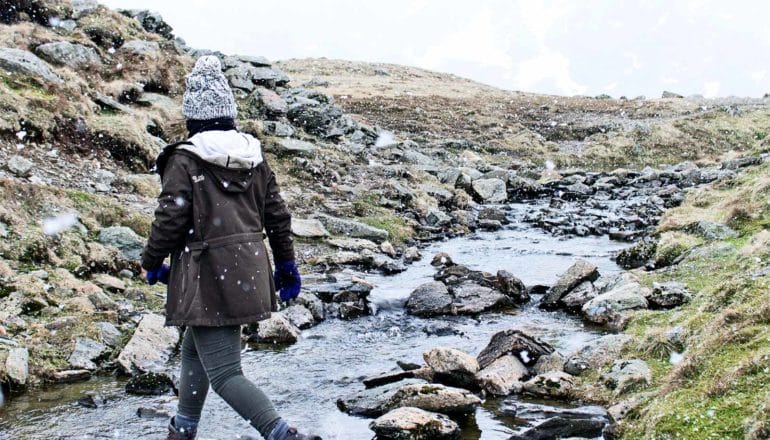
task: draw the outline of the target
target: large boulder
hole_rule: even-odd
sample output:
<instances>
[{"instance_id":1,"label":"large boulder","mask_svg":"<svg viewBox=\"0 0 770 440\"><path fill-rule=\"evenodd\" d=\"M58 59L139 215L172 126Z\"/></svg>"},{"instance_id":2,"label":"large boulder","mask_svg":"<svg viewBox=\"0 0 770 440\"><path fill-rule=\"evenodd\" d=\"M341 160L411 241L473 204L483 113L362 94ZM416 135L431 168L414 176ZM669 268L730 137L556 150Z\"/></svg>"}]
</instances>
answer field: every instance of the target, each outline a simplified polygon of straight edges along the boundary
<instances>
[{"instance_id":1,"label":"large boulder","mask_svg":"<svg viewBox=\"0 0 770 440\"><path fill-rule=\"evenodd\" d=\"M145 241L130 228L123 226L112 226L101 230L98 235L98 239L100 243L108 246L112 246L120 250L123 256L127 260L132 260L136 261L140 259L143 251Z\"/></svg>"},{"instance_id":2,"label":"large boulder","mask_svg":"<svg viewBox=\"0 0 770 440\"><path fill-rule=\"evenodd\" d=\"M388 411L387 406L393 396L398 390L406 385L423 385L426 383L421 380L412 379L408 379L395 384L393 383L364 390L352 394L338 399L336 403L339 410L351 415L363 417L378 417L384 414Z\"/></svg>"},{"instance_id":3,"label":"large boulder","mask_svg":"<svg viewBox=\"0 0 770 440\"><path fill-rule=\"evenodd\" d=\"M358 221L342 219L324 214L317 214L315 217L323 223L327 230L336 235L342 235L355 238L362 238L371 240L375 242L380 243L388 239L389 235L387 231L367 225Z\"/></svg>"},{"instance_id":4,"label":"large boulder","mask_svg":"<svg viewBox=\"0 0 770 440\"><path fill-rule=\"evenodd\" d=\"M553 417L541 422L536 425L510 437L509 440L541 440L562 439L573 438L571 439L601 438L604 429L607 425L607 421L599 419L589 418L573 418Z\"/></svg>"},{"instance_id":5,"label":"large boulder","mask_svg":"<svg viewBox=\"0 0 770 440\"><path fill-rule=\"evenodd\" d=\"M559 303L569 310L580 310L584 304L596 297L599 293L593 283L589 281L586 281L580 284L562 298Z\"/></svg>"},{"instance_id":6,"label":"large boulder","mask_svg":"<svg viewBox=\"0 0 770 440\"><path fill-rule=\"evenodd\" d=\"M639 309L644 309L648 307L648 302L645 297L646 289L636 282L629 282L621 285L607 292L597 296L582 306L582 310L584 317L591 322L598 324L606 324L617 323L621 318L623 312Z\"/></svg>"},{"instance_id":7,"label":"large boulder","mask_svg":"<svg viewBox=\"0 0 770 440\"><path fill-rule=\"evenodd\" d=\"M316 322L312 312L304 306L299 304L295 304L282 311L282 312L294 326L300 329L305 329L313 326Z\"/></svg>"},{"instance_id":8,"label":"large boulder","mask_svg":"<svg viewBox=\"0 0 770 440\"><path fill-rule=\"evenodd\" d=\"M481 399L469 391L437 384L414 384L401 387L391 396L386 405L389 410L404 407L414 407L429 411L452 415L464 415L474 413L477 406L481 405Z\"/></svg>"},{"instance_id":9,"label":"large boulder","mask_svg":"<svg viewBox=\"0 0 770 440\"><path fill-rule=\"evenodd\" d=\"M22 75L35 77L49 83L60 84L64 82L55 74L45 62L30 52L23 50L11 48L0 48L0 68L8 72Z\"/></svg>"},{"instance_id":10,"label":"large boulder","mask_svg":"<svg viewBox=\"0 0 770 440\"><path fill-rule=\"evenodd\" d=\"M522 281L509 272L504 270L497 271L497 276L495 282L495 288L505 295L511 298L515 302L521 304L528 302L530 299L528 290Z\"/></svg>"},{"instance_id":11,"label":"large boulder","mask_svg":"<svg viewBox=\"0 0 770 440\"><path fill-rule=\"evenodd\" d=\"M437 347L423 354L426 365L432 369L434 373L434 380L454 386L467 387L475 383L474 377L479 370L478 361L473 357L459 350L443 347Z\"/></svg>"},{"instance_id":12,"label":"large boulder","mask_svg":"<svg viewBox=\"0 0 770 440\"><path fill-rule=\"evenodd\" d=\"M474 195L480 202L487 203L499 203L504 202L507 198L507 190L505 181L495 178L490 178L488 179L480 179L474 180L471 184Z\"/></svg>"},{"instance_id":13,"label":"large boulder","mask_svg":"<svg viewBox=\"0 0 770 440\"><path fill-rule=\"evenodd\" d=\"M126 374L145 373L160 373L165 371L167 362L180 341L180 331L175 327L166 327L164 317L158 314L148 313L143 316L132 337L119 355L116 361L119 368Z\"/></svg>"},{"instance_id":14,"label":"large boulder","mask_svg":"<svg viewBox=\"0 0 770 440\"><path fill-rule=\"evenodd\" d=\"M554 351L553 347L535 337L526 334L516 329L510 329L495 333L488 344L477 357L481 369L484 369L490 365L496 360L508 354L513 354L526 365L533 365L541 356L549 354Z\"/></svg>"},{"instance_id":15,"label":"large boulder","mask_svg":"<svg viewBox=\"0 0 770 440\"><path fill-rule=\"evenodd\" d=\"M521 380L528 375L528 369L516 356L509 354L501 357L495 360L476 375L477 384L483 390L493 395L500 396L506 396L520 389L521 385Z\"/></svg>"},{"instance_id":16,"label":"large boulder","mask_svg":"<svg viewBox=\"0 0 770 440\"><path fill-rule=\"evenodd\" d=\"M597 266L583 259L579 259L562 275L559 278L556 284L551 287L541 300L540 307L548 309L557 307L562 298L577 286L586 281L595 281L599 276Z\"/></svg>"},{"instance_id":17,"label":"large boulder","mask_svg":"<svg viewBox=\"0 0 770 440\"><path fill-rule=\"evenodd\" d=\"M426 411L416 408L406 407L396 409L382 416L370 423L370 427L375 433L377 439L388 440L418 440L422 439L449 440L459 439L460 429L456 423L444 415Z\"/></svg>"},{"instance_id":18,"label":"large boulder","mask_svg":"<svg viewBox=\"0 0 770 440\"><path fill-rule=\"evenodd\" d=\"M292 344L298 341L301 331L282 313L273 313L270 318L259 322L257 335L260 342L282 344Z\"/></svg>"},{"instance_id":19,"label":"large boulder","mask_svg":"<svg viewBox=\"0 0 770 440\"><path fill-rule=\"evenodd\" d=\"M513 305L511 298L491 288L482 286L472 281L466 281L458 286L451 287L451 290L454 297L454 306L456 314L465 315L476 315L484 312L501 309Z\"/></svg>"},{"instance_id":20,"label":"large boulder","mask_svg":"<svg viewBox=\"0 0 770 440\"><path fill-rule=\"evenodd\" d=\"M411 293L405 305L407 313L412 315L426 317L453 314L453 298L449 293L447 287L441 282L434 281L419 286Z\"/></svg>"},{"instance_id":21,"label":"large boulder","mask_svg":"<svg viewBox=\"0 0 770 440\"><path fill-rule=\"evenodd\" d=\"M576 384L575 378L567 373L558 371L554 371L538 375L525 382L522 386L522 391L531 395L539 397L562 399L567 399L571 397Z\"/></svg>"},{"instance_id":22,"label":"large boulder","mask_svg":"<svg viewBox=\"0 0 770 440\"><path fill-rule=\"evenodd\" d=\"M649 386L652 382L652 372L647 363L639 359L632 359L628 360L619 360L615 361L610 371L602 375L600 380L608 388L614 390L615 394L619 395L631 391Z\"/></svg>"},{"instance_id":23,"label":"large boulder","mask_svg":"<svg viewBox=\"0 0 770 440\"><path fill-rule=\"evenodd\" d=\"M79 44L75 44L65 41L59 41L40 45L35 50L39 56L52 63L60 65L64 65L76 69L85 67L102 65L102 61L97 51L93 48Z\"/></svg>"}]
</instances>

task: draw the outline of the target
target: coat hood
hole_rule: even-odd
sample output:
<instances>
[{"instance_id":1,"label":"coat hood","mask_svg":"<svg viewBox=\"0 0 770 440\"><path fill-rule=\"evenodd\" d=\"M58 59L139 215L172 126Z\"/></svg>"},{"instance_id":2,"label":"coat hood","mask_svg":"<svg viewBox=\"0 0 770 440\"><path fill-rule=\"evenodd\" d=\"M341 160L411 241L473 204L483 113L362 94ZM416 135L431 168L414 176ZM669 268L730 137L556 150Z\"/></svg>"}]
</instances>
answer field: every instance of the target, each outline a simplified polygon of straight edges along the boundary
<instances>
[{"instance_id":1,"label":"coat hood","mask_svg":"<svg viewBox=\"0 0 770 440\"><path fill-rule=\"evenodd\" d=\"M256 168L263 160L261 145L260 141L252 136L235 130L221 131L216 130L201 132L191 137L188 141L177 148L189 151L199 157L204 161L224 168L245 170Z\"/></svg>"}]
</instances>

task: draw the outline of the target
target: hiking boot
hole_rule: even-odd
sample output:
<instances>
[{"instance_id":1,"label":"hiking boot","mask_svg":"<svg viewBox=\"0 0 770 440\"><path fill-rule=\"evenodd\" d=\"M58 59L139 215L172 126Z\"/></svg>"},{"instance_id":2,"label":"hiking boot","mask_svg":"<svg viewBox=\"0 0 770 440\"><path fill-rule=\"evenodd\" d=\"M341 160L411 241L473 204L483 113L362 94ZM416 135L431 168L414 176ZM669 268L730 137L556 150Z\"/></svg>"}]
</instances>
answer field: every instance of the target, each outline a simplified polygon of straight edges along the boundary
<instances>
[{"instance_id":1,"label":"hiking boot","mask_svg":"<svg viewBox=\"0 0 770 440\"><path fill-rule=\"evenodd\" d=\"M288 435L285 440L322 440L321 436L313 435L305 435L298 432L296 428L289 428Z\"/></svg>"},{"instance_id":2,"label":"hiking boot","mask_svg":"<svg viewBox=\"0 0 770 440\"><path fill-rule=\"evenodd\" d=\"M166 440L195 440L197 434L196 430L187 430L189 431L182 430L178 430L175 425L174 418L172 417L168 427L169 432Z\"/></svg>"}]
</instances>

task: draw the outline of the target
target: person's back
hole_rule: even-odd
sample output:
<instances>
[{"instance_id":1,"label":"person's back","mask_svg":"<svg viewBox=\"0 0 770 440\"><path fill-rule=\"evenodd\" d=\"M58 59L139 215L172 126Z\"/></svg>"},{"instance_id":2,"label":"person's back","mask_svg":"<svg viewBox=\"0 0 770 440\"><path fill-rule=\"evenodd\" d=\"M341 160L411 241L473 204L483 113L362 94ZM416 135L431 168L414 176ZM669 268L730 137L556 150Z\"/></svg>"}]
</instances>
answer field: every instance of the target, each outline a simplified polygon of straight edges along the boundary
<instances>
[{"instance_id":1,"label":"person's back","mask_svg":"<svg viewBox=\"0 0 770 440\"><path fill-rule=\"evenodd\" d=\"M275 291L280 289L281 299L287 301L299 295L300 277L295 262L290 226L291 217L283 200L274 174L265 160L258 140L237 130L234 121L236 114L235 101L215 56L200 58L188 78L183 110L190 136L187 141L167 146L158 158L157 169L162 179L162 191L142 263L150 283L160 280L167 283L166 325L188 326L183 339L178 412L169 425L168 440L194 439L209 385L268 440L321 439L300 434L279 417L266 395L243 376L240 365L240 326L269 318L277 306ZM266 231L276 262L276 274L272 276L264 238ZM171 254L171 268L162 262Z\"/></svg>"}]
</instances>

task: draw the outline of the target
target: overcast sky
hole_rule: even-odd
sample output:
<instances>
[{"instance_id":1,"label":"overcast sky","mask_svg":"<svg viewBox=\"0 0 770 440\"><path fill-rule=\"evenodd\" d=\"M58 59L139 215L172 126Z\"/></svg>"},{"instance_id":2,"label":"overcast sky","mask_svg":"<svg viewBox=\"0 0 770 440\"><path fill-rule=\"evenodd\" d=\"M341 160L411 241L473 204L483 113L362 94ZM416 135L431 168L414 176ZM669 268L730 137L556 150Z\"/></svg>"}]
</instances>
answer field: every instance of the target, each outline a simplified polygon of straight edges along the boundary
<instances>
[{"instance_id":1,"label":"overcast sky","mask_svg":"<svg viewBox=\"0 0 770 440\"><path fill-rule=\"evenodd\" d=\"M701 94L708 97L733 95L761 97L770 90L770 1L683 0L559 0L538 2L533 0L285 0L101 0L110 7L157 10L191 46L278 59L316 57L396 63L448 72L507 89L554 94L601 94L655 97L665 89L685 94Z\"/></svg>"}]
</instances>

